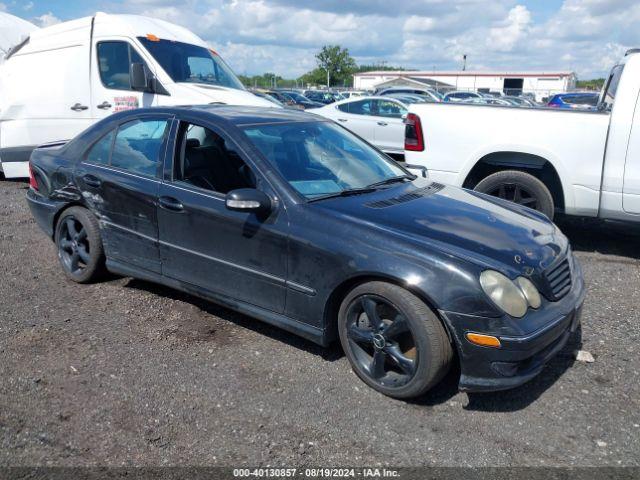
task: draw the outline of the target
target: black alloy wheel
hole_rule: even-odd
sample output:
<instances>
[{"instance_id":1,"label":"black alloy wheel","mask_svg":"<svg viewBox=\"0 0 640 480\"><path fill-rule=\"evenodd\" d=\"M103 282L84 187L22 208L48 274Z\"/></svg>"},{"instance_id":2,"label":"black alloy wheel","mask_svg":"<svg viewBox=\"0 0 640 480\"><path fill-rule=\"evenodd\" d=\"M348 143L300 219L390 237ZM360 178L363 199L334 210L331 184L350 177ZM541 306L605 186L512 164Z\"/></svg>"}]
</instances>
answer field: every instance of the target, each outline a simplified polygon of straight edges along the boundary
<instances>
[{"instance_id":1,"label":"black alloy wheel","mask_svg":"<svg viewBox=\"0 0 640 480\"><path fill-rule=\"evenodd\" d=\"M397 285L379 281L373 281L359 285L349 292L343 301L338 316L338 330L342 347L355 373L367 384L381 393L396 398L413 398L421 395L439 382L449 369L453 356L453 350L443 326L433 310L414 294Z\"/></svg>"},{"instance_id":2,"label":"black alloy wheel","mask_svg":"<svg viewBox=\"0 0 640 480\"><path fill-rule=\"evenodd\" d=\"M418 361L418 354L413 336L406 318L395 306L385 299L376 295L363 295L351 304L348 312L347 335L353 353L361 369L367 373L371 379L383 386L397 387L409 383L416 371L416 365Z\"/></svg>"},{"instance_id":3,"label":"black alloy wheel","mask_svg":"<svg viewBox=\"0 0 640 480\"><path fill-rule=\"evenodd\" d=\"M58 220L55 233L55 239L60 263L66 276L79 283L87 283L95 280L104 272L105 260L98 222L93 214L88 210L82 207L74 206L64 211Z\"/></svg>"},{"instance_id":4,"label":"black alloy wheel","mask_svg":"<svg viewBox=\"0 0 640 480\"><path fill-rule=\"evenodd\" d=\"M90 263L91 257L91 247L87 237L87 232L83 225L72 215L68 215L64 220L60 227L60 235L58 243L58 253L63 266L66 271L73 275L81 275Z\"/></svg>"},{"instance_id":5,"label":"black alloy wheel","mask_svg":"<svg viewBox=\"0 0 640 480\"><path fill-rule=\"evenodd\" d=\"M553 197L549 189L541 180L526 172L515 170L504 170L488 176L482 180L475 186L474 190L506 200L541 212L551 219L553 219L555 207Z\"/></svg>"}]
</instances>

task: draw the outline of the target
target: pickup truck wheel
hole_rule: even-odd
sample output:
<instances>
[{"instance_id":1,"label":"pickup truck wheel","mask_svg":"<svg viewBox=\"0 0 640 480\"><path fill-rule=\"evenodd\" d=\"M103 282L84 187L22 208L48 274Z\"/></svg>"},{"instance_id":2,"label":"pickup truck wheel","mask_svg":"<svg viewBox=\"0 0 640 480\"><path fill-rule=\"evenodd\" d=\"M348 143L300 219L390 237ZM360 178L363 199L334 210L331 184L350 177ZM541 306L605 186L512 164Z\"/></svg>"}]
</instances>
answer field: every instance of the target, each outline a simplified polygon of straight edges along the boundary
<instances>
[{"instance_id":1,"label":"pickup truck wheel","mask_svg":"<svg viewBox=\"0 0 640 480\"><path fill-rule=\"evenodd\" d=\"M532 175L525 172L513 170L508 170L495 173L485 178L477 184L474 190L504 199L537 210L546 215L549 219L553 219L554 213L554 201L551 193L544 183Z\"/></svg>"},{"instance_id":2,"label":"pickup truck wheel","mask_svg":"<svg viewBox=\"0 0 640 480\"><path fill-rule=\"evenodd\" d=\"M66 276L77 283L87 283L98 279L104 271L105 258L98 223L93 214L83 207L71 207L62 213L57 223L55 233L55 241L58 251L58 258Z\"/></svg>"},{"instance_id":3,"label":"pickup truck wheel","mask_svg":"<svg viewBox=\"0 0 640 480\"><path fill-rule=\"evenodd\" d=\"M368 282L357 287L348 294L341 305L338 321L340 341L355 373L369 386L388 396L405 399L420 396L440 381L447 372L452 362L453 351L443 326L433 311L420 299L402 287L384 282Z\"/></svg>"}]
</instances>

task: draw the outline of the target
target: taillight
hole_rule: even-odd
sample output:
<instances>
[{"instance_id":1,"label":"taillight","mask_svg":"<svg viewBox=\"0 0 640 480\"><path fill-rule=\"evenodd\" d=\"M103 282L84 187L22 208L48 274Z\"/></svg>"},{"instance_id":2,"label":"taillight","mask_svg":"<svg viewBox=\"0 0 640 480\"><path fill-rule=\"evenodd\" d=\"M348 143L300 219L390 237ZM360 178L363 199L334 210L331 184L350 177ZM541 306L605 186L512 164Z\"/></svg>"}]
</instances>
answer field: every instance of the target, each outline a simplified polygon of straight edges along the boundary
<instances>
[{"instance_id":1,"label":"taillight","mask_svg":"<svg viewBox=\"0 0 640 480\"><path fill-rule=\"evenodd\" d=\"M404 146L405 150L414 151L424 151L424 141L420 118L417 114L409 113L405 120L405 141Z\"/></svg>"},{"instance_id":2,"label":"taillight","mask_svg":"<svg viewBox=\"0 0 640 480\"><path fill-rule=\"evenodd\" d=\"M37 180L34 174L33 169L30 162L29 162L28 166L29 170L29 187L37 191L39 190Z\"/></svg>"}]
</instances>

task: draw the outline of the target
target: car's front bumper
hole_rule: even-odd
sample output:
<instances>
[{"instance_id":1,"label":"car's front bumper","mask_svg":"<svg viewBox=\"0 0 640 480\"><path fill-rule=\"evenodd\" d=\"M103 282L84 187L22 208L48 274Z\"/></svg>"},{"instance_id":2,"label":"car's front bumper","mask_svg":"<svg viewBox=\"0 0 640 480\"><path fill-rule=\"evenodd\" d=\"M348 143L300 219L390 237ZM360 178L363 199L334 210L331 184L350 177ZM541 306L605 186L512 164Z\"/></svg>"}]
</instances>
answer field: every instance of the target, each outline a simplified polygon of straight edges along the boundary
<instances>
[{"instance_id":1,"label":"car's front bumper","mask_svg":"<svg viewBox=\"0 0 640 480\"><path fill-rule=\"evenodd\" d=\"M547 309L541 309L536 315L548 317L542 326L527 334L521 335L511 335L491 330L490 325L498 325L497 319L490 319L447 312L440 312L446 323L456 345L460 360L461 375L459 383L460 391L493 391L514 388L530 380L540 373L548 361L563 349L573 332L577 330L581 321L581 314L586 290L579 265L575 262L573 285L572 290L561 300L548 305ZM470 332L496 336L500 339L501 348L484 347L471 343L465 336Z\"/></svg>"}]
</instances>

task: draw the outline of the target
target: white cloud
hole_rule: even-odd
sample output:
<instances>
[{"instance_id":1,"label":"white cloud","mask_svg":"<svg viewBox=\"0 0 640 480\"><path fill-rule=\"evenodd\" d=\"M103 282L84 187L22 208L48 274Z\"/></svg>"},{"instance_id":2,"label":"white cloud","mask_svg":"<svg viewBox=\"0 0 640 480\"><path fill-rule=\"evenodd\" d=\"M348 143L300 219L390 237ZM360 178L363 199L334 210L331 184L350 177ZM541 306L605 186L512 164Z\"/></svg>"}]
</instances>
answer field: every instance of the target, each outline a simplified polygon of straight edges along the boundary
<instances>
[{"instance_id":1,"label":"white cloud","mask_svg":"<svg viewBox=\"0 0 640 480\"><path fill-rule=\"evenodd\" d=\"M24 9L22 10L28 11L33 9L34 3L33 1L27 1L29 2L25 2L25 3L22 8Z\"/></svg>"},{"instance_id":2,"label":"white cloud","mask_svg":"<svg viewBox=\"0 0 640 480\"><path fill-rule=\"evenodd\" d=\"M391 65L423 69L454 69L460 67L463 54L467 54L469 69L532 70L576 70L582 78L603 75L628 47L640 45L640 2L636 0L566 0L554 11L547 11L543 19L536 9L541 4L528 0L414 0L410 1L366 0L130 0L111 10L149 15L178 23L194 31L219 51L237 72L250 74L271 71L286 77L296 77L315 66L314 54L323 44L339 44L348 48L360 63L386 62ZM47 13L37 19L40 25L57 20Z\"/></svg>"},{"instance_id":3,"label":"white cloud","mask_svg":"<svg viewBox=\"0 0 640 480\"><path fill-rule=\"evenodd\" d=\"M50 12L41 15L33 18L33 23L41 27L47 27L61 22L62 21Z\"/></svg>"}]
</instances>

